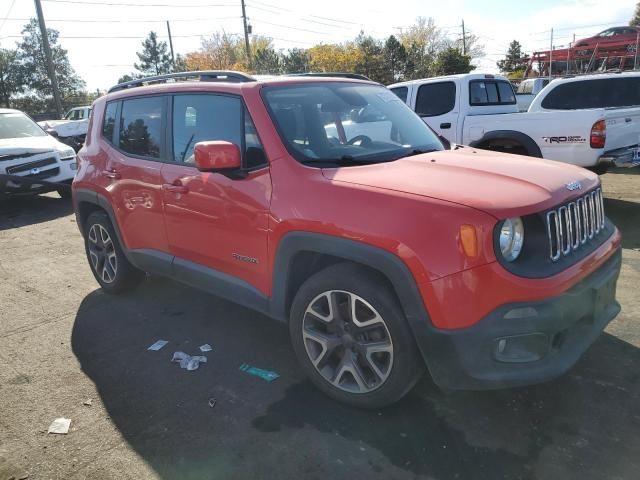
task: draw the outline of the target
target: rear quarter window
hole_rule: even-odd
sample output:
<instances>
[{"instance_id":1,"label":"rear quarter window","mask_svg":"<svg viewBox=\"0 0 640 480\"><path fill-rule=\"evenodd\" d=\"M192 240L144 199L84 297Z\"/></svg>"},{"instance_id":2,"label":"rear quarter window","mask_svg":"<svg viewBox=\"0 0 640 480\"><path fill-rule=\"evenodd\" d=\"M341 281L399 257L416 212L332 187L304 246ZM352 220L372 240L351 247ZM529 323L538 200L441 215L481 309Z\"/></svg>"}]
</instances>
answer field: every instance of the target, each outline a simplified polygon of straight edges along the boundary
<instances>
[{"instance_id":1,"label":"rear quarter window","mask_svg":"<svg viewBox=\"0 0 640 480\"><path fill-rule=\"evenodd\" d=\"M490 105L510 105L517 104L511 83L503 80L473 80L469 82L469 103L471 106Z\"/></svg>"},{"instance_id":2,"label":"rear quarter window","mask_svg":"<svg viewBox=\"0 0 640 480\"><path fill-rule=\"evenodd\" d=\"M399 87L395 88L392 88L391 91L397 96L405 103L406 103L408 92L408 87Z\"/></svg>"},{"instance_id":3,"label":"rear quarter window","mask_svg":"<svg viewBox=\"0 0 640 480\"><path fill-rule=\"evenodd\" d=\"M640 106L640 77L630 77L628 78L616 78L585 80L557 85L554 89L550 91L541 103L542 108L552 110L567 110L635 106Z\"/></svg>"},{"instance_id":4,"label":"rear quarter window","mask_svg":"<svg viewBox=\"0 0 640 480\"><path fill-rule=\"evenodd\" d=\"M108 142L113 144L113 137L115 129L116 122L117 106L117 102L113 102L111 103L107 103L105 110L104 118L103 122L102 131L103 136Z\"/></svg>"}]
</instances>

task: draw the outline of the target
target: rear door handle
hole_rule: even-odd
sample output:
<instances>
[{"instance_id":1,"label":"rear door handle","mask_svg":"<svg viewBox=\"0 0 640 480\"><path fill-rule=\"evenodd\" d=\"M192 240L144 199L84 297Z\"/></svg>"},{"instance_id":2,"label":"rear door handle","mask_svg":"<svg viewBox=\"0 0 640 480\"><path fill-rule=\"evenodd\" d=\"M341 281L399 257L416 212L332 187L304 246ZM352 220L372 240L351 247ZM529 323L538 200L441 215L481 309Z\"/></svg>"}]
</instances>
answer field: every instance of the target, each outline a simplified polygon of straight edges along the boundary
<instances>
[{"instance_id":1,"label":"rear door handle","mask_svg":"<svg viewBox=\"0 0 640 480\"><path fill-rule=\"evenodd\" d=\"M448 123L441 123L440 126L441 129L447 129L451 128L451 123L447 122Z\"/></svg>"},{"instance_id":2,"label":"rear door handle","mask_svg":"<svg viewBox=\"0 0 640 480\"><path fill-rule=\"evenodd\" d=\"M188 193L189 191L187 187L183 185L165 184L162 185L163 190L173 193L177 193L184 194Z\"/></svg>"},{"instance_id":3,"label":"rear door handle","mask_svg":"<svg viewBox=\"0 0 640 480\"><path fill-rule=\"evenodd\" d=\"M116 171L112 169L108 170L105 170L102 172L104 176L113 179L119 179L121 178L121 174Z\"/></svg>"}]
</instances>

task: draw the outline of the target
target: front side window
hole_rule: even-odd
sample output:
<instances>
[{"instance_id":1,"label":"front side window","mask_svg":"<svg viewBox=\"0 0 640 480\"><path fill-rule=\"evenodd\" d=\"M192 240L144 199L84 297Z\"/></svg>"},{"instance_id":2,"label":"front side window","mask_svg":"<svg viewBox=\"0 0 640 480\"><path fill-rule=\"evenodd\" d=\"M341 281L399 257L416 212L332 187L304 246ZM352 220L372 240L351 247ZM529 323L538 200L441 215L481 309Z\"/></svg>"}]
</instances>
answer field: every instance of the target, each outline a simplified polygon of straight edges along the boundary
<instances>
[{"instance_id":1,"label":"front side window","mask_svg":"<svg viewBox=\"0 0 640 480\"><path fill-rule=\"evenodd\" d=\"M194 147L198 142L211 141L227 141L235 144L241 149L243 166L250 169L265 165L267 160L255 126L246 108L238 97L210 94L174 95L173 104L173 159L175 163L195 164Z\"/></svg>"},{"instance_id":2,"label":"front side window","mask_svg":"<svg viewBox=\"0 0 640 480\"><path fill-rule=\"evenodd\" d=\"M127 100L122 101L122 111L120 119L119 140L119 146L124 152L145 157L160 158L160 146L162 142L163 97L147 97Z\"/></svg>"},{"instance_id":3,"label":"front side window","mask_svg":"<svg viewBox=\"0 0 640 480\"><path fill-rule=\"evenodd\" d=\"M0 114L0 139L7 139L44 136L47 135L36 123L23 113L17 112Z\"/></svg>"},{"instance_id":4,"label":"front side window","mask_svg":"<svg viewBox=\"0 0 640 480\"><path fill-rule=\"evenodd\" d=\"M263 88L263 96L271 116L288 151L300 162L314 166L345 165L391 161L409 155L426 151L442 150L443 146L435 135L415 113L392 92L382 86L344 82L323 82L313 84L267 87Z\"/></svg>"},{"instance_id":5,"label":"front side window","mask_svg":"<svg viewBox=\"0 0 640 480\"><path fill-rule=\"evenodd\" d=\"M456 87L454 82L440 82L421 85L418 90L416 102L416 111L419 115L429 117L442 115L452 111L455 105Z\"/></svg>"},{"instance_id":6,"label":"front side window","mask_svg":"<svg viewBox=\"0 0 640 480\"><path fill-rule=\"evenodd\" d=\"M503 80L473 80L469 82L469 103L471 106L490 105L510 105L517 104L511 83Z\"/></svg>"}]
</instances>

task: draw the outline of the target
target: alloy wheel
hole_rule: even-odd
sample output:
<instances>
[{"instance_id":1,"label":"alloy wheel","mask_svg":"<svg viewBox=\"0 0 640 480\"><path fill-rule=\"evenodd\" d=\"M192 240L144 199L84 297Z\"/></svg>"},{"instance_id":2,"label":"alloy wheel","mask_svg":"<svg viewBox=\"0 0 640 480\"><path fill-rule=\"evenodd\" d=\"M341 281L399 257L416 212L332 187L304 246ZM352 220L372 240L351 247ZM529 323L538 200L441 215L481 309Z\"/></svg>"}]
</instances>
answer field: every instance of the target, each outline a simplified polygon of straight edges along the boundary
<instances>
[{"instance_id":1,"label":"alloy wheel","mask_svg":"<svg viewBox=\"0 0 640 480\"><path fill-rule=\"evenodd\" d=\"M115 280L117 271L117 258L114 243L110 236L108 231L100 224L95 224L90 227L88 238L88 248L91 264L94 270L105 283L111 283Z\"/></svg>"},{"instance_id":2,"label":"alloy wheel","mask_svg":"<svg viewBox=\"0 0 640 480\"><path fill-rule=\"evenodd\" d=\"M373 306L361 297L353 293L339 290L330 290L316 296L309 304L304 314L302 329L303 342L308 356L317 371L334 386L346 392L359 394L368 393L382 386L391 372L393 364L393 343L385 321Z\"/></svg>"}]
</instances>

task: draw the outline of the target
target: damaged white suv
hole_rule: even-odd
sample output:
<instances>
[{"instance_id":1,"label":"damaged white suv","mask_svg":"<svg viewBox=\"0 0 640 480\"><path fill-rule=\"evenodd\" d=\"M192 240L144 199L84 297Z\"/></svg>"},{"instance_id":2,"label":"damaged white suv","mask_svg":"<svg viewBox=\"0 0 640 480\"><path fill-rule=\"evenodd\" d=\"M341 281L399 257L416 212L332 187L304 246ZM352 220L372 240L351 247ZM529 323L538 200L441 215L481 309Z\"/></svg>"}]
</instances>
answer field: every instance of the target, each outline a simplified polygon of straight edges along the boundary
<instances>
[{"instance_id":1,"label":"damaged white suv","mask_svg":"<svg viewBox=\"0 0 640 480\"><path fill-rule=\"evenodd\" d=\"M77 168L75 151L48 134L29 117L20 111L11 109L0 109L0 196L8 194L13 195L37 194L56 190L62 198L70 197L70 190L66 185L70 185L74 177Z\"/></svg>"}]
</instances>

